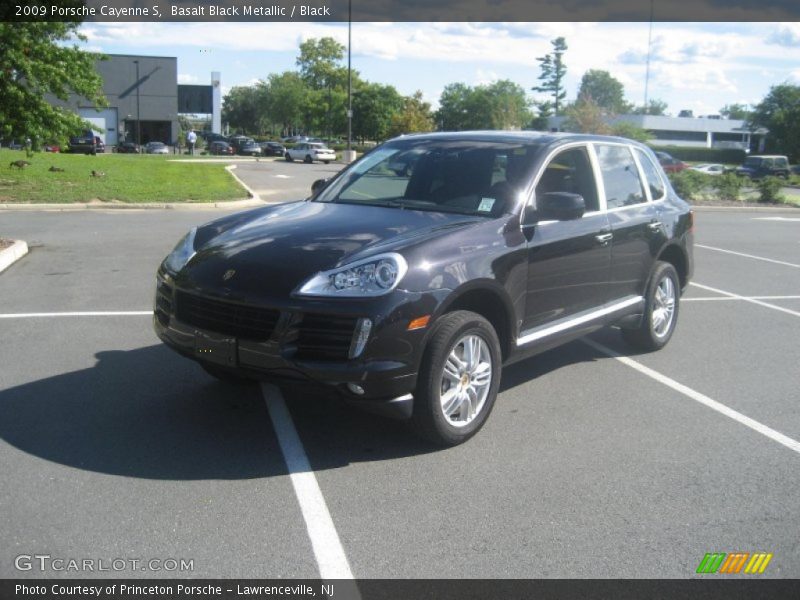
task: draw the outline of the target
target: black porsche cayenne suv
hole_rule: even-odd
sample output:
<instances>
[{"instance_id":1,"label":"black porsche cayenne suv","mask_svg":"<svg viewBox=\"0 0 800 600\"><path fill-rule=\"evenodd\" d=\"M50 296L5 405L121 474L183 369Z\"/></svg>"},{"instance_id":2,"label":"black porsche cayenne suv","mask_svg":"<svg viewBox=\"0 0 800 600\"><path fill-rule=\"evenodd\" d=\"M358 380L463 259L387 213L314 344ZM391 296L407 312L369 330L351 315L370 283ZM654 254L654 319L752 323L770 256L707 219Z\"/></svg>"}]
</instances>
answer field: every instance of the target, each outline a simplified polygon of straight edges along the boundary
<instances>
[{"instance_id":1,"label":"black porsche cayenne suv","mask_svg":"<svg viewBox=\"0 0 800 600\"><path fill-rule=\"evenodd\" d=\"M603 326L618 324L625 338L638 348L657 350L669 341L677 322L680 295L692 275L693 215L688 204L676 196L651 149L633 141L611 137L523 132L462 132L403 136L383 144L326 182L318 181L310 199L237 213L191 230L158 268L153 327L164 342L221 379L311 380L329 386L351 402L409 418L424 437L442 445L460 444L478 431L490 414L499 388L502 366L574 339Z\"/></svg>"}]
</instances>

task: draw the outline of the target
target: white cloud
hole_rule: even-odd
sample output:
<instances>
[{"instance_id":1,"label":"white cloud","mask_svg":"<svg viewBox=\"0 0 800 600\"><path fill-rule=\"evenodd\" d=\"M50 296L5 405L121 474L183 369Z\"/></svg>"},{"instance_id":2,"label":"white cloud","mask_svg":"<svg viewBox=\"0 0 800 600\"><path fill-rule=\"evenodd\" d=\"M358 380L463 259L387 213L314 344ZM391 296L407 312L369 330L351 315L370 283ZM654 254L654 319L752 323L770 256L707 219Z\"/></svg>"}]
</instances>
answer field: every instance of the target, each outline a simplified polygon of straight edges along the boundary
<instances>
[{"instance_id":1,"label":"white cloud","mask_svg":"<svg viewBox=\"0 0 800 600\"><path fill-rule=\"evenodd\" d=\"M800 47L800 23L787 23L781 25L773 31L767 39L768 43L790 47Z\"/></svg>"}]
</instances>

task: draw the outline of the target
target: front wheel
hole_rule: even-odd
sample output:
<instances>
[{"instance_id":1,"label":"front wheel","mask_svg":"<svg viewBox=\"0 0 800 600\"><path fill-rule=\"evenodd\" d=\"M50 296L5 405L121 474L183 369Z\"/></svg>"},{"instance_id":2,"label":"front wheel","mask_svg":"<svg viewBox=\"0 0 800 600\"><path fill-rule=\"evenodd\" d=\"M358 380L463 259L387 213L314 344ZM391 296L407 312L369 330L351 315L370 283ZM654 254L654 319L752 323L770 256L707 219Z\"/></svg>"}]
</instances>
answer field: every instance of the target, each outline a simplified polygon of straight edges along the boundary
<instances>
[{"instance_id":1,"label":"front wheel","mask_svg":"<svg viewBox=\"0 0 800 600\"><path fill-rule=\"evenodd\" d=\"M308 164L312 163L313 161L312 157L310 155L306 155L304 159L304 162Z\"/></svg>"},{"instance_id":2,"label":"front wheel","mask_svg":"<svg viewBox=\"0 0 800 600\"><path fill-rule=\"evenodd\" d=\"M285 160L288 162L292 162L293 160L290 153L288 152L286 152L285 156Z\"/></svg>"},{"instance_id":3,"label":"front wheel","mask_svg":"<svg viewBox=\"0 0 800 600\"><path fill-rule=\"evenodd\" d=\"M634 347L647 351L659 350L667 344L673 334L677 321L679 308L680 284L677 272L672 264L660 261L656 263L654 270L647 288L645 299L645 310L640 326L635 329L622 329L623 338Z\"/></svg>"},{"instance_id":4,"label":"front wheel","mask_svg":"<svg viewBox=\"0 0 800 600\"><path fill-rule=\"evenodd\" d=\"M418 434L437 445L454 446L464 442L474 435L485 423L494 405L499 387L502 361L498 337L492 325L480 315L467 311L456 311L440 318L425 351L414 398L412 423Z\"/></svg>"}]
</instances>

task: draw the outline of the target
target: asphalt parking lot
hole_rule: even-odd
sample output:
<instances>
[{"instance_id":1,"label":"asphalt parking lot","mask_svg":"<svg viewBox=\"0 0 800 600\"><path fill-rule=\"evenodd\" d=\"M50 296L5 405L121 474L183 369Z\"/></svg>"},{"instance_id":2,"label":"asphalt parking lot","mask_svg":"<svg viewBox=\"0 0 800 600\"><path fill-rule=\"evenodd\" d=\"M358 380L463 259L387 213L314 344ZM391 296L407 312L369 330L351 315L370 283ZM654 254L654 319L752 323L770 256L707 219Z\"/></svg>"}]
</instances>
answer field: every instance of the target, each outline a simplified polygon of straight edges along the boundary
<instances>
[{"instance_id":1,"label":"asphalt parking lot","mask_svg":"<svg viewBox=\"0 0 800 600\"><path fill-rule=\"evenodd\" d=\"M800 216L797 212L698 212L695 279L681 302L678 328L670 344L659 353L635 355L611 329L506 369L496 407L484 430L464 446L439 451L412 437L403 424L355 411L314 390L224 385L161 345L151 330L150 315L156 265L189 227L225 211L130 211L10 212L2 215L2 234L29 241L31 253L0 276L0 462L3 466L0 577L93 577L97 572L17 571L14 560L19 555L45 554L60 558L192 559L193 571L143 571L129 567L115 574L133 577L462 578L690 578L706 552L763 551L775 554L764 577L800 577L800 388L798 381L800 322ZM277 164L259 176L300 173L281 193L293 193L330 167Z\"/></svg>"}]
</instances>

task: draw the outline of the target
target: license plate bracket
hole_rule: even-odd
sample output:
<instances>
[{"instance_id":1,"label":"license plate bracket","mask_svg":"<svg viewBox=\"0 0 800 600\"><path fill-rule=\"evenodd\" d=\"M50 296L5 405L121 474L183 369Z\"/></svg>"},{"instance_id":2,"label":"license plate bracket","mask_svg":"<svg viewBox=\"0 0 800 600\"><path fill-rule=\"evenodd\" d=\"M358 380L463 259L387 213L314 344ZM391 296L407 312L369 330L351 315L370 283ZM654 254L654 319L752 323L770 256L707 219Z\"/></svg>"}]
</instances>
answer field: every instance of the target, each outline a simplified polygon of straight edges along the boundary
<instances>
[{"instance_id":1,"label":"license plate bracket","mask_svg":"<svg viewBox=\"0 0 800 600\"><path fill-rule=\"evenodd\" d=\"M229 367L233 367L237 366L237 339L222 335L196 330L194 338L195 342L194 348L196 357L204 361Z\"/></svg>"}]
</instances>

